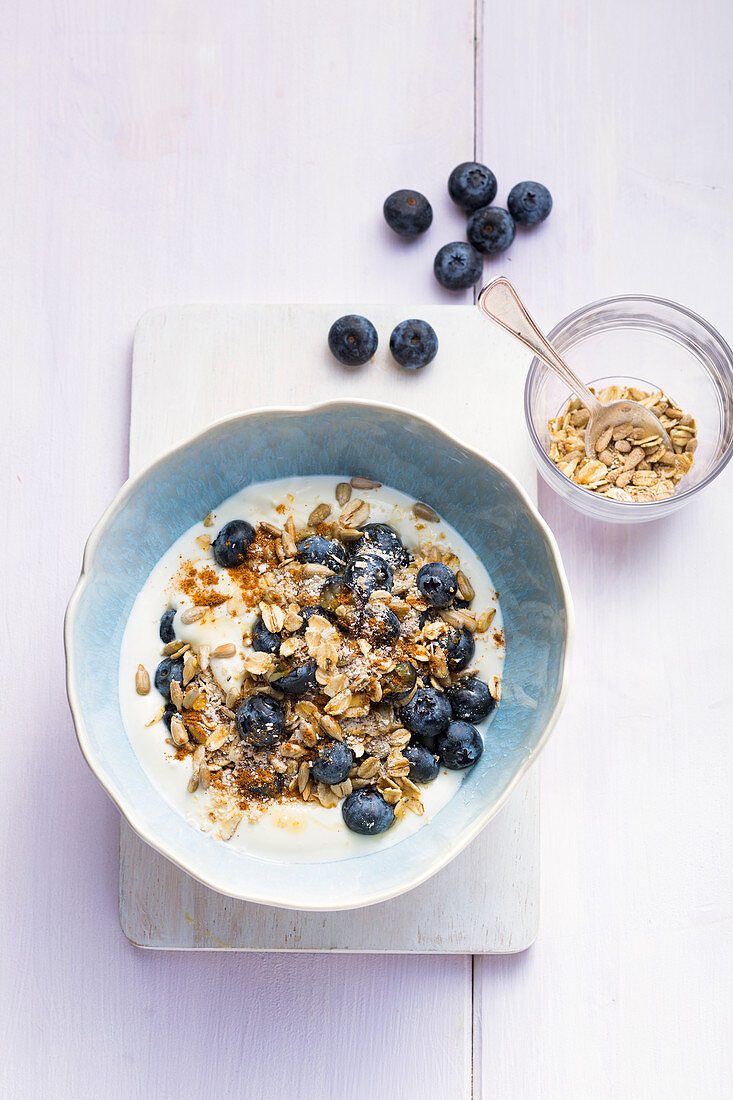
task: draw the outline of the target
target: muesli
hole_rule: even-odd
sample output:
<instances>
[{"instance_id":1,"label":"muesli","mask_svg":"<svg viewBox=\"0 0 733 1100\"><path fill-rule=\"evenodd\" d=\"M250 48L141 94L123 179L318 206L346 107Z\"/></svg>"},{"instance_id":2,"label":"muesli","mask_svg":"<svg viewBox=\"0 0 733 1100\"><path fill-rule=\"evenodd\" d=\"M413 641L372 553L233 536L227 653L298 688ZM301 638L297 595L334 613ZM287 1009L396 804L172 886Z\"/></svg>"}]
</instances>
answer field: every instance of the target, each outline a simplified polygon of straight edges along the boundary
<instances>
[{"instance_id":1,"label":"muesli","mask_svg":"<svg viewBox=\"0 0 733 1100\"><path fill-rule=\"evenodd\" d=\"M499 701L504 642L498 600L477 557L428 504L413 501L367 478L320 478L261 486L259 502L240 500L241 517L220 521L232 511L232 504L207 517L191 540L196 553L177 553L166 585L156 666L141 653L130 674L139 702L159 694L162 703L148 722L183 773L178 780L191 796L204 796L205 813L221 839L231 839L242 821L254 823L273 809L289 808L282 821L292 825L294 807L333 811L349 832L372 836L389 830L406 815L423 816L430 786L449 773L462 773L478 760L484 748L479 725L489 717ZM129 655L142 635L140 622L124 648Z\"/></svg>"}]
</instances>

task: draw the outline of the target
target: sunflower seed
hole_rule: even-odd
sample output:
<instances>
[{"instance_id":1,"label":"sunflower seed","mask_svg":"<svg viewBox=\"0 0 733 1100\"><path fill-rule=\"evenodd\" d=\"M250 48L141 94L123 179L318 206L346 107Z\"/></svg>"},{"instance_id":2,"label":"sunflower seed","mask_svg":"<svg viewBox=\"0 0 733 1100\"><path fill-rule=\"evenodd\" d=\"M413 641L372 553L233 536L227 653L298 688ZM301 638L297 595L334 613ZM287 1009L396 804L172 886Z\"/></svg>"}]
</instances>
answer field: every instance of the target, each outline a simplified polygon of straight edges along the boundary
<instances>
[{"instance_id":1,"label":"sunflower seed","mask_svg":"<svg viewBox=\"0 0 733 1100\"><path fill-rule=\"evenodd\" d=\"M323 714L318 716L319 723L324 733L333 739L339 741L343 741L343 736L340 725L335 719L328 715Z\"/></svg>"},{"instance_id":2,"label":"sunflower seed","mask_svg":"<svg viewBox=\"0 0 733 1100\"><path fill-rule=\"evenodd\" d=\"M161 652L164 656L178 657L190 649L190 645L187 643L182 643L179 639L175 639L164 646Z\"/></svg>"},{"instance_id":3,"label":"sunflower seed","mask_svg":"<svg viewBox=\"0 0 733 1100\"><path fill-rule=\"evenodd\" d=\"M282 532L280 528L268 522L262 522L260 525L265 531L277 538L281 536Z\"/></svg>"},{"instance_id":4,"label":"sunflower seed","mask_svg":"<svg viewBox=\"0 0 733 1100\"><path fill-rule=\"evenodd\" d=\"M346 542L352 542L362 537L362 532L359 530L347 527L337 527L337 534L341 541Z\"/></svg>"},{"instance_id":5,"label":"sunflower seed","mask_svg":"<svg viewBox=\"0 0 733 1100\"><path fill-rule=\"evenodd\" d=\"M189 742L189 736L185 726L178 714L172 716L170 731L172 740L176 746L181 746Z\"/></svg>"},{"instance_id":6,"label":"sunflower seed","mask_svg":"<svg viewBox=\"0 0 733 1100\"><path fill-rule=\"evenodd\" d=\"M469 602L475 597L475 590L466 576L460 569L456 574L456 579L461 597L465 600Z\"/></svg>"},{"instance_id":7,"label":"sunflower seed","mask_svg":"<svg viewBox=\"0 0 733 1100\"><path fill-rule=\"evenodd\" d=\"M331 512L331 505L326 503L321 503L315 507L308 517L308 526L312 527L316 527L324 522L329 516Z\"/></svg>"},{"instance_id":8,"label":"sunflower seed","mask_svg":"<svg viewBox=\"0 0 733 1100\"><path fill-rule=\"evenodd\" d=\"M135 679L135 686L137 694L141 696L147 695L150 691L150 678L149 674L143 665L139 664L137 669Z\"/></svg>"},{"instance_id":9,"label":"sunflower seed","mask_svg":"<svg viewBox=\"0 0 733 1100\"><path fill-rule=\"evenodd\" d=\"M214 522L213 512L209 512L203 521L203 525L207 528L213 526Z\"/></svg>"},{"instance_id":10,"label":"sunflower seed","mask_svg":"<svg viewBox=\"0 0 733 1100\"><path fill-rule=\"evenodd\" d=\"M211 780L211 774L207 764L202 764L199 770L199 776L198 776L200 784L203 790L207 790L209 788Z\"/></svg>"},{"instance_id":11,"label":"sunflower seed","mask_svg":"<svg viewBox=\"0 0 733 1100\"><path fill-rule=\"evenodd\" d=\"M333 575L334 571L323 565L316 563L306 563L303 567L302 573L306 577L321 576L325 577Z\"/></svg>"},{"instance_id":12,"label":"sunflower seed","mask_svg":"<svg viewBox=\"0 0 733 1100\"><path fill-rule=\"evenodd\" d=\"M185 625L193 624L202 618L206 609L203 607L195 606L186 609L181 613L180 618L181 623Z\"/></svg>"},{"instance_id":13,"label":"sunflower seed","mask_svg":"<svg viewBox=\"0 0 733 1100\"><path fill-rule=\"evenodd\" d=\"M485 633L489 628L496 614L496 608L485 610L479 617L477 623L477 633Z\"/></svg>"},{"instance_id":14,"label":"sunflower seed","mask_svg":"<svg viewBox=\"0 0 733 1100\"><path fill-rule=\"evenodd\" d=\"M352 490L351 485L347 482L341 482L336 485L335 494L337 503L342 507L350 500Z\"/></svg>"},{"instance_id":15,"label":"sunflower seed","mask_svg":"<svg viewBox=\"0 0 733 1100\"><path fill-rule=\"evenodd\" d=\"M352 488L359 490L372 490L380 488L382 483L366 478L357 476L350 479L350 484Z\"/></svg>"},{"instance_id":16,"label":"sunflower seed","mask_svg":"<svg viewBox=\"0 0 733 1100\"><path fill-rule=\"evenodd\" d=\"M180 685L177 680L170 679L170 694L171 702L175 705L177 710L180 711L183 705L183 693Z\"/></svg>"},{"instance_id":17,"label":"sunflower seed","mask_svg":"<svg viewBox=\"0 0 733 1100\"><path fill-rule=\"evenodd\" d=\"M197 657L193 653L188 653L184 662L183 675L183 685L187 686L195 674L198 663Z\"/></svg>"},{"instance_id":18,"label":"sunflower seed","mask_svg":"<svg viewBox=\"0 0 733 1100\"><path fill-rule=\"evenodd\" d=\"M195 774L190 777L188 782L187 787L189 793L194 793L197 789L199 785L199 774Z\"/></svg>"},{"instance_id":19,"label":"sunflower seed","mask_svg":"<svg viewBox=\"0 0 733 1100\"><path fill-rule=\"evenodd\" d=\"M236 646L232 643L226 643L218 646L211 652L210 657L219 659L233 657L236 652Z\"/></svg>"},{"instance_id":20,"label":"sunflower seed","mask_svg":"<svg viewBox=\"0 0 733 1100\"><path fill-rule=\"evenodd\" d=\"M195 541L204 551L208 551L210 549L211 541L209 534L204 534L196 537Z\"/></svg>"},{"instance_id":21,"label":"sunflower seed","mask_svg":"<svg viewBox=\"0 0 733 1100\"><path fill-rule=\"evenodd\" d=\"M233 712L238 699L239 695L236 689L232 689L226 694L225 707L231 712Z\"/></svg>"},{"instance_id":22,"label":"sunflower seed","mask_svg":"<svg viewBox=\"0 0 733 1100\"><path fill-rule=\"evenodd\" d=\"M412 508L413 514L418 518L431 522L440 522L440 518L436 511L424 502L419 501L414 504Z\"/></svg>"}]
</instances>

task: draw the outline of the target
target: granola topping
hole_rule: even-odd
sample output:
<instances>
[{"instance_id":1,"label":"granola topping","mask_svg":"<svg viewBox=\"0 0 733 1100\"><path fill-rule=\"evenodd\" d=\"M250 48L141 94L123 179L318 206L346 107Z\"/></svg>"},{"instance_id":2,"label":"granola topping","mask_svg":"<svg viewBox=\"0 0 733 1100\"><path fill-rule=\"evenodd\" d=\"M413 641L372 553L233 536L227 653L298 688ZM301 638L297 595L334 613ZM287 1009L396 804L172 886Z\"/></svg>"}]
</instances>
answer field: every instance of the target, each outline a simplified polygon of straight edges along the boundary
<instances>
[{"instance_id":1,"label":"granola topping","mask_svg":"<svg viewBox=\"0 0 733 1100\"><path fill-rule=\"evenodd\" d=\"M164 646L145 640L134 609L125 638L121 676L123 711L136 751L144 735L144 752L179 805L185 794L187 817L223 840L236 837L248 848L256 830L265 845L287 851L289 842L305 851L336 838L341 857L363 841L376 842L345 831L339 807L362 791L374 791L390 816L391 843L431 818L457 788L464 773L444 767L431 783L414 782L405 750L416 740L402 722L402 712L421 685L443 693L477 671L498 701L504 639L496 596L481 563L459 535L426 506L416 515L414 501L365 477L284 480L243 491L234 512L228 501L205 518L216 531L228 514L245 514L256 532L243 564L225 569L216 564L214 538L202 540L200 524L184 536L154 572L137 602L174 608L175 641ZM298 543L315 534L358 553L374 523L389 522L402 538L405 560L391 560L383 588L352 585L323 607L320 593L336 579L331 568L299 560ZM456 575L456 606L432 607L417 584L418 573L428 563L442 563ZM140 669L154 669L156 661L172 662L166 713L150 722L149 710L160 707L160 695L140 693L146 683ZM461 666L455 646L463 637L473 660ZM256 488L268 506L242 511ZM132 693L125 687L125 652L132 658ZM340 774L327 769L335 759L347 762ZM134 695L135 714L124 713ZM330 745L343 746L331 757ZM347 501L344 486L354 490Z\"/></svg>"}]
</instances>

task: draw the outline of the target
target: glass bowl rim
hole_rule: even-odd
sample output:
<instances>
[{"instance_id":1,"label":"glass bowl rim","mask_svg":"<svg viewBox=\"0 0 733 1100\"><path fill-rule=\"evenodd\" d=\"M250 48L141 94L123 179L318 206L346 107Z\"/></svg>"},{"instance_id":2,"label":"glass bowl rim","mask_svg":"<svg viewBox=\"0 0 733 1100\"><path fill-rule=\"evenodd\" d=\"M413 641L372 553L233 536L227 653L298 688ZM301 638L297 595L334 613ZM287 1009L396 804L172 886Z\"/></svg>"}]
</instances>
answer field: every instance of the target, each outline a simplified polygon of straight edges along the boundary
<instances>
[{"instance_id":1,"label":"glass bowl rim","mask_svg":"<svg viewBox=\"0 0 733 1100\"><path fill-rule=\"evenodd\" d=\"M640 294L623 294L599 299L580 307L560 320L547 335L550 343L573 324L596 309L616 304L641 303L665 307L685 316L703 328L722 351L728 370L728 380L733 398L733 351L727 342L712 324L688 307L662 297ZM586 494L598 500L601 506L611 511L666 510L674 500L676 509L682 501L695 495L719 475L733 456L733 437L726 449L706 476L699 482L673 496L651 501L618 501L598 496L567 479L571 494L575 489L586 498ZM534 355L528 370L524 391L524 406L525 420L532 444L547 469L564 477L545 451L534 427L530 402L530 386L539 368L545 365Z\"/></svg>"}]
</instances>

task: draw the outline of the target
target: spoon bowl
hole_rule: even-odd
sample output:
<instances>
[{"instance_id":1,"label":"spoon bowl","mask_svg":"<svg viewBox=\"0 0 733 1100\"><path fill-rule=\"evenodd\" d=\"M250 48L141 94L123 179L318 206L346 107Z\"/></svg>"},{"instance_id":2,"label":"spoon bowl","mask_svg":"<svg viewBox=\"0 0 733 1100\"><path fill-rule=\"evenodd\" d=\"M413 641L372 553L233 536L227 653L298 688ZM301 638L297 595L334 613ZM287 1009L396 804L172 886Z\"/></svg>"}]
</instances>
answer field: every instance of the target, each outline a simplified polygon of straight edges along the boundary
<instances>
[{"instance_id":1,"label":"spoon bowl","mask_svg":"<svg viewBox=\"0 0 733 1100\"><path fill-rule=\"evenodd\" d=\"M552 346L531 317L513 285L505 277L500 276L491 281L480 291L477 301L479 310L526 346L560 378L589 411L590 417L585 432L585 449L588 458L596 458L599 452L604 450L611 438L604 439L608 431L624 424L644 433L643 437L648 443L657 437L667 450L673 450L671 440L655 413L642 404L628 399L603 404L575 374Z\"/></svg>"}]
</instances>

